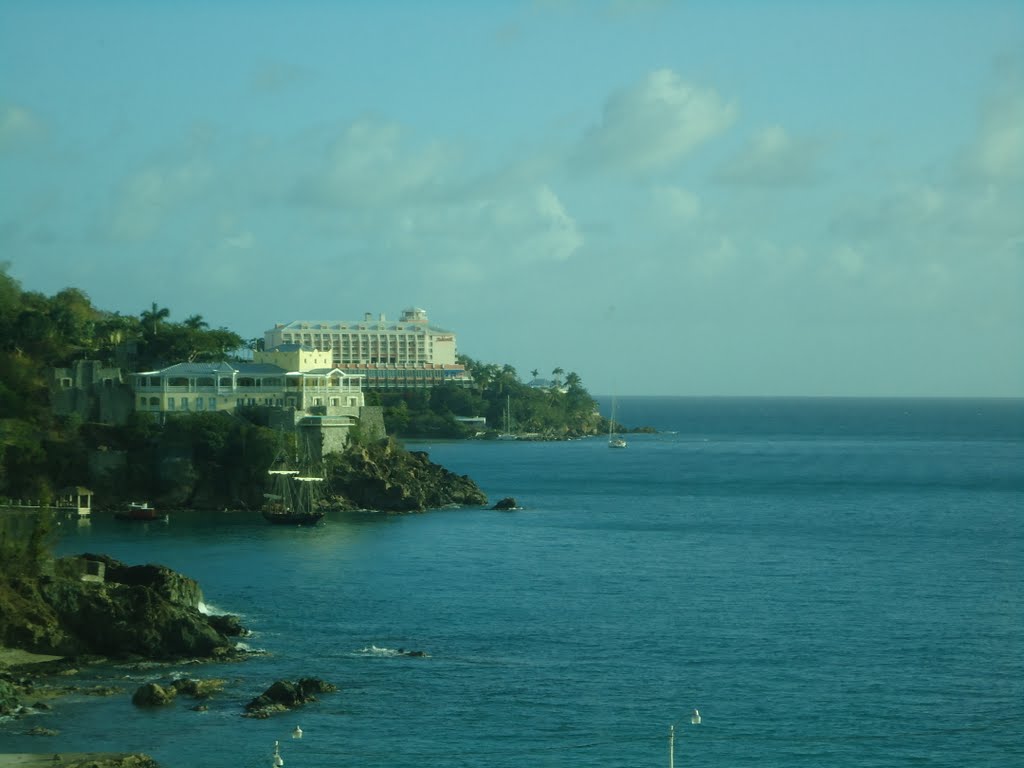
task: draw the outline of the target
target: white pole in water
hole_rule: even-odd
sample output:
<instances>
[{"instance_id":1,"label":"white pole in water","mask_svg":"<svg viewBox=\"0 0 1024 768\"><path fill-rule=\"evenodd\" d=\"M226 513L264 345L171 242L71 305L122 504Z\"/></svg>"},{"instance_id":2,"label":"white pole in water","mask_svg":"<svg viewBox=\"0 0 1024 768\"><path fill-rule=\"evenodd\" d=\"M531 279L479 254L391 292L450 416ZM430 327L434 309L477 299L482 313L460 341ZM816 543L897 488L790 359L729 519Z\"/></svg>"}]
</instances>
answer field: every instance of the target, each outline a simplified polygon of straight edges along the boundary
<instances>
[{"instance_id":1,"label":"white pole in water","mask_svg":"<svg viewBox=\"0 0 1024 768\"><path fill-rule=\"evenodd\" d=\"M671 724L669 732L669 768L674 768L674 758L675 724ZM698 725L701 723L701 716L698 709L694 709L690 715L691 724Z\"/></svg>"}]
</instances>

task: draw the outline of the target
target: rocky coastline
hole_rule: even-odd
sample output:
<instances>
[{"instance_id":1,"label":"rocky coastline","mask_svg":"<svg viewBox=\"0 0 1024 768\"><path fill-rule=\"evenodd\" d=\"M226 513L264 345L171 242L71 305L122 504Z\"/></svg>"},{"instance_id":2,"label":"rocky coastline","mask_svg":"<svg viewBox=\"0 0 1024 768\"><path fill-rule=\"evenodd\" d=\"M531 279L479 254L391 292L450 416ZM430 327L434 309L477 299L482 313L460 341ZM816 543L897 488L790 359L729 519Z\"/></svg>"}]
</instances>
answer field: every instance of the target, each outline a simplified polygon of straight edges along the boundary
<instances>
[{"instance_id":1,"label":"rocky coastline","mask_svg":"<svg viewBox=\"0 0 1024 768\"><path fill-rule=\"evenodd\" d=\"M47 701L70 692L97 695L130 695L136 708L161 707L184 695L196 699L193 709L203 711L207 699L218 692L224 680L154 679L132 692L116 686L106 690L85 690L70 680L86 665L114 662L145 665L179 662L217 662L241 660L249 654L238 649L238 640L249 633L236 616L204 613L202 591L195 580L161 565L129 565L99 553L56 559L33 543L25 545L26 557L9 560L0 572L0 717L18 718L51 710ZM332 494L325 503L337 510L371 510L389 514L411 513L451 506L487 508L487 496L469 477L457 475L430 461L427 453L407 451L392 439L352 447L328 463L327 472ZM316 695L337 690L333 684L310 677L295 681L275 681L239 715L261 719L316 700ZM72 768L158 768L147 755L68 753L60 756L60 764ZM0 755L0 768L36 766L41 755ZM43 737L57 732L38 725L29 732ZM47 765L54 765L52 752L46 754ZM30 538L39 539L39 525Z\"/></svg>"}]
</instances>

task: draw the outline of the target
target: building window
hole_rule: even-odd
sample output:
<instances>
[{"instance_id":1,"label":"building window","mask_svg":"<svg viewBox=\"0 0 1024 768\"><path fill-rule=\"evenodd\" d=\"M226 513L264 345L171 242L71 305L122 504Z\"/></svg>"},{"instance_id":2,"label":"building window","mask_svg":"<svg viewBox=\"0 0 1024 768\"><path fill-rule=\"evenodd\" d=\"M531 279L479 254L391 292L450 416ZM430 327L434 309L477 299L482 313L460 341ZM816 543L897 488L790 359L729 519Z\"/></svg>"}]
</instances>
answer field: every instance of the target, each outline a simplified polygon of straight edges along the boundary
<instances>
[{"instance_id":1,"label":"building window","mask_svg":"<svg viewBox=\"0 0 1024 768\"><path fill-rule=\"evenodd\" d=\"M210 397L208 403L209 401L209 410L213 411L217 411L217 402L216 397Z\"/></svg>"},{"instance_id":2,"label":"building window","mask_svg":"<svg viewBox=\"0 0 1024 768\"><path fill-rule=\"evenodd\" d=\"M72 378L62 378L60 383L63 388L70 388L72 385Z\"/></svg>"},{"instance_id":3,"label":"building window","mask_svg":"<svg viewBox=\"0 0 1024 768\"><path fill-rule=\"evenodd\" d=\"M205 403L203 397L196 397L196 411L203 411Z\"/></svg>"},{"instance_id":4,"label":"building window","mask_svg":"<svg viewBox=\"0 0 1024 768\"><path fill-rule=\"evenodd\" d=\"M159 404L160 402L158 397L150 397L149 402L150 407L159 408Z\"/></svg>"},{"instance_id":5,"label":"building window","mask_svg":"<svg viewBox=\"0 0 1024 768\"><path fill-rule=\"evenodd\" d=\"M189 399L186 397L181 397L181 411L189 411Z\"/></svg>"},{"instance_id":6,"label":"building window","mask_svg":"<svg viewBox=\"0 0 1024 768\"><path fill-rule=\"evenodd\" d=\"M167 411L175 411L175 397L167 397Z\"/></svg>"}]
</instances>

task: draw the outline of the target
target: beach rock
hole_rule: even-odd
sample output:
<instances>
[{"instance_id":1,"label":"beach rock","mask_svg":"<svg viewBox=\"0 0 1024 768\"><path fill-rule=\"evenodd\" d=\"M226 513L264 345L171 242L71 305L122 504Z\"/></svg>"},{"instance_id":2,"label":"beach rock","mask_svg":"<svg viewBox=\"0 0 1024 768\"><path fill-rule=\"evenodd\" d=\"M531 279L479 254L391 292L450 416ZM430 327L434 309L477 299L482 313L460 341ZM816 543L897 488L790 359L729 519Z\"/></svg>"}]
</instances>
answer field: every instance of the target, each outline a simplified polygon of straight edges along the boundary
<instances>
[{"instance_id":1,"label":"beach rock","mask_svg":"<svg viewBox=\"0 0 1024 768\"><path fill-rule=\"evenodd\" d=\"M159 764L151 758L143 754L103 753L74 753L53 755L52 765L62 768L160 768Z\"/></svg>"},{"instance_id":2,"label":"beach rock","mask_svg":"<svg viewBox=\"0 0 1024 768\"><path fill-rule=\"evenodd\" d=\"M517 503L514 497L507 497L498 501L492 508L494 510L504 511L517 509L518 507Z\"/></svg>"},{"instance_id":3,"label":"beach rock","mask_svg":"<svg viewBox=\"0 0 1024 768\"><path fill-rule=\"evenodd\" d=\"M15 713L19 706L20 691L13 683L7 680L0 679L0 716L7 716Z\"/></svg>"},{"instance_id":4,"label":"beach rock","mask_svg":"<svg viewBox=\"0 0 1024 768\"><path fill-rule=\"evenodd\" d=\"M183 678L174 681L171 685L177 693L199 699L206 699L222 691L227 681L220 679L197 680L193 679Z\"/></svg>"},{"instance_id":5,"label":"beach rock","mask_svg":"<svg viewBox=\"0 0 1024 768\"><path fill-rule=\"evenodd\" d=\"M295 682L280 680L275 682L259 696L250 701L245 707L247 717L264 718L273 713L287 711L316 700L316 694L332 692L337 690L336 686L315 678L304 678Z\"/></svg>"},{"instance_id":6,"label":"beach rock","mask_svg":"<svg viewBox=\"0 0 1024 768\"><path fill-rule=\"evenodd\" d=\"M196 581L167 567L154 564L130 566L104 555L84 554L81 559L99 561L105 563L106 581L131 586L142 586L154 592L172 604L198 610L204 598L201 589Z\"/></svg>"},{"instance_id":7,"label":"beach rock","mask_svg":"<svg viewBox=\"0 0 1024 768\"><path fill-rule=\"evenodd\" d=\"M227 614L222 615L208 615L207 620L209 624L223 635L233 637L245 636L250 633L241 623L237 616Z\"/></svg>"},{"instance_id":8,"label":"beach rock","mask_svg":"<svg viewBox=\"0 0 1024 768\"><path fill-rule=\"evenodd\" d=\"M44 726L35 726L24 733L27 735L36 736L55 736L59 734L58 730L42 727Z\"/></svg>"},{"instance_id":9,"label":"beach rock","mask_svg":"<svg viewBox=\"0 0 1024 768\"><path fill-rule=\"evenodd\" d=\"M132 698L133 705L140 707L149 707L164 706L173 702L176 696L177 692L173 687L169 688L165 688L157 683L147 683L137 689Z\"/></svg>"},{"instance_id":10,"label":"beach rock","mask_svg":"<svg viewBox=\"0 0 1024 768\"><path fill-rule=\"evenodd\" d=\"M246 632L236 618L231 616L209 617L198 611L203 595L195 581L162 566L127 566L111 558L97 555L86 555L81 558L65 558L58 562L53 574L32 579L24 578L8 585L3 614L0 618L0 644L40 652L69 656L98 655L120 658L135 656L147 659L173 660L183 658L218 659L238 655L233 637ZM82 558L102 561L106 568L106 580L101 583L82 582L79 577Z\"/></svg>"}]
</instances>

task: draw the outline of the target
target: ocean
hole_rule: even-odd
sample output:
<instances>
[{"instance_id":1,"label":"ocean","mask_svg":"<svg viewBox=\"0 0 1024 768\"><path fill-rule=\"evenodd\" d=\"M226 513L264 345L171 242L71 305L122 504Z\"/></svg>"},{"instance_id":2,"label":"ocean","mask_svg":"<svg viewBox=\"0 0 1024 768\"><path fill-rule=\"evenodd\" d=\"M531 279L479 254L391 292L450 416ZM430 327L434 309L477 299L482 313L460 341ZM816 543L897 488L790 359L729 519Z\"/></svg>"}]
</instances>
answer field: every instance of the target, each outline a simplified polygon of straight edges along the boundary
<instances>
[{"instance_id":1,"label":"ocean","mask_svg":"<svg viewBox=\"0 0 1024 768\"><path fill-rule=\"evenodd\" d=\"M443 509L419 515L331 514L320 527L293 529L267 525L254 513L175 514L168 523L125 523L97 513L89 525L62 524L60 553L101 552L131 563L163 563L198 580L213 610L240 614L254 634L244 642L265 653L233 665L109 666L84 671L80 684L122 685L125 693L107 698L78 694L56 702L53 713L0 723L0 752L146 751L167 768L271 765L275 740L287 768L515 766L758 766L999 767L1024 764L1024 400L698 399L619 397L616 418L624 424L656 427L657 434L629 434L627 450L609 450L603 437L565 442L410 442L456 473L472 476L493 501L514 495L521 510ZM278 678L320 677L341 689L298 711L262 721L239 717L244 704ZM222 677L228 684L203 713L189 699L156 711L136 710L129 701L136 686L173 675ZM58 730L57 736L25 735L34 724Z\"/></svg>"}]
</instances>

